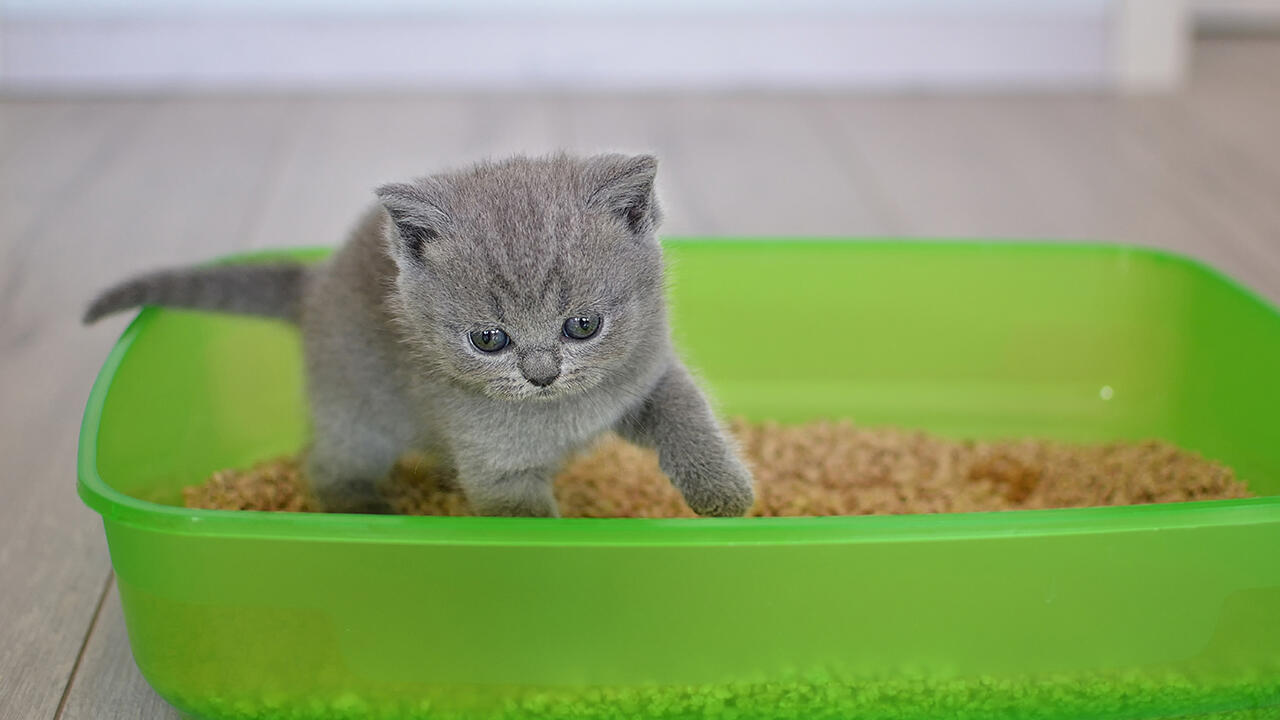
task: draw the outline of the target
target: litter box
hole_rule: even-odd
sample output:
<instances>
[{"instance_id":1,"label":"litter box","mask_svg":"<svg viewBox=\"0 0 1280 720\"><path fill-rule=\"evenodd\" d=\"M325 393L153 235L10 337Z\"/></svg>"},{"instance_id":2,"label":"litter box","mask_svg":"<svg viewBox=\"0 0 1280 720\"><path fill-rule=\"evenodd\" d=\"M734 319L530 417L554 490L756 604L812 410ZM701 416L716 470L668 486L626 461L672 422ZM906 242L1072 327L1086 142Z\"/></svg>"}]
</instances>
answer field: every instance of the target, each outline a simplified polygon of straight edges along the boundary
<instances>
[{"instance_id":1,"label":"litter box","mask_svg":"<svg viewBox=\"0 0 1280 720\"><path fill-rule=\"evenodd\" d=\"M685 239L666 242L676 340L726 415L794 422L829 417L977 438L1031 436L1081 442L1162 438L1233 466L1257 498L1180 504L973 514L818 518L646 520L448 518L285 514L184 510L180 490L214 471L296 451L307 439L298 337L292 328L270 320L144 309L112 350L89 399L80 441L79 492L102 515L134 656L143 675L162 697L193 718L513 718L1065 719L1203 717L1280 718L1280 314L1227 278L1188 259L1150 250L1100 245L782 239Z\"/></svg>"}]
</instances>

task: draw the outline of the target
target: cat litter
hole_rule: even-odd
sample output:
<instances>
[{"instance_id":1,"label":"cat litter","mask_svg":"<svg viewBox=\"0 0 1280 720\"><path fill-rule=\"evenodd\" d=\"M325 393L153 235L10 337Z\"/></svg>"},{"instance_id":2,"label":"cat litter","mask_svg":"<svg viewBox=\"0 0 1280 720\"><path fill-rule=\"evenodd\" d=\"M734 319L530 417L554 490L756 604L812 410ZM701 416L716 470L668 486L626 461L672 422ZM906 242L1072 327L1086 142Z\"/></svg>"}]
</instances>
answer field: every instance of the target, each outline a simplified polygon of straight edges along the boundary
<instances>
[{"instance_id":1,"label":"cat litter","mask_svg":"<svg viewBox=\"0 0 1280 720\"><path fill-rule=\"evenodd\" d=\"M955 441L918 431L859 427L849 422L815 422L792 426L736 420L730 425L755 473L757 500L749 516L814 516L964 512L1141 504L1251 497L1230 468L1160 441L1082 445L1032 440L992 442ZM557 477L555 491L564 517L694 517L658 466L656 454L610 436L568 464ZM242 470L224 470L184 492L185 505L192 508L305 512L315 511L297 457L282 457ZM424 457L405 456L383 489L398 514L455 516L472 514L459 490Z\"/></svg>"}]
</instances>

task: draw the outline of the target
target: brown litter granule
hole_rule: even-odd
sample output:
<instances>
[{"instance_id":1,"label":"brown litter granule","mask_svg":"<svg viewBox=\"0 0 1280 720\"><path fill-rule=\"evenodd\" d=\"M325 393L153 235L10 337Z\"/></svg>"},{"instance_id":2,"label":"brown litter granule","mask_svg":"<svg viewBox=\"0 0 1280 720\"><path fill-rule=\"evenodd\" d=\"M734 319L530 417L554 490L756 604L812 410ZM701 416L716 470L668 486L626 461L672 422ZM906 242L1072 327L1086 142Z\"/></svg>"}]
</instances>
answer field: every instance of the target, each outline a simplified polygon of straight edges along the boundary
<instances>
[{"instance_id":1,"label":"brown litter granule","mask_svg":"<svg viewBox=\"0 0 1280 720\"><path fill-rule=\"evenodd\" d=\"M306 493L306 482L296 458L283 458L276 460L260 463L247 470L218 470L202 485L183 488L184 504L188 507L213 509L312 512L317 511L317 506Z\"/></svg>"},{"instance_id":2,"label":"brown litter granule","mask_svg":"<svg viewBox=\"0 0 1280 720\"><path fill-rule=\"evenodd\" d=\"M1230 468L1160 441L1079 446L1048 441L962 442L910 430L859 428L846 421L811 423L793 426L735 421L730 425L755 473L757 500L751 516L804 516L927 513L1141 504L1247 497L1251 494ZM658 467L656 455L611 436L568 464L555 481L561 512L567 517L693 517ZM183 490L187 507L289 511L315 511L296 457L267 461L247 470L220 470L202 485ZM396 467L383 489L396 513L424 515L469 515L468 505L449 475L419 456L406 456Z\"/></svg>"}]
</instances>

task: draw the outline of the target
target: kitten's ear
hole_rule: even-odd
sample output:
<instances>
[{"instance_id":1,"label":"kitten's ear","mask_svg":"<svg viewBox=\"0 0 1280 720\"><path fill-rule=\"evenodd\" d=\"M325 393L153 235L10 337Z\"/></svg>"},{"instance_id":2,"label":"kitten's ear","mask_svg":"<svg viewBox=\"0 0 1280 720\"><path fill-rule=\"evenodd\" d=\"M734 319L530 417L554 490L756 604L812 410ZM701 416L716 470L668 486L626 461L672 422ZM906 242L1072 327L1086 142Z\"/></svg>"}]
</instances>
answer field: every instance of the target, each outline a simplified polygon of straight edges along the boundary
<instances>
[{"instance_id":1,"label":"kitten's ear","mask_svg":"<svg viewBox=\"0 0 1280 720\"><path fill-rule=\"evenodd\" d=\"M439 239L442 227L447 218L440 205L437 192L423 184L392 183L378 187L375 192L394 223L394 230L388 233L391 249L397 256L421 265L428 246Z\"/></svg>"},{"instance_id":2,"label":"kitten's ear","mask_svg":"<svg viewBox=\"0 0 1280 720\"><path fill-rule=\"evenodd\" d=\"M644 235L656 229L661 220L661 213L655 197L655 182L658 160L650 154L632 156L616 155L601 156L598 160L588 205L615 214L635 235Z\"/></svg>"}]
</instances>

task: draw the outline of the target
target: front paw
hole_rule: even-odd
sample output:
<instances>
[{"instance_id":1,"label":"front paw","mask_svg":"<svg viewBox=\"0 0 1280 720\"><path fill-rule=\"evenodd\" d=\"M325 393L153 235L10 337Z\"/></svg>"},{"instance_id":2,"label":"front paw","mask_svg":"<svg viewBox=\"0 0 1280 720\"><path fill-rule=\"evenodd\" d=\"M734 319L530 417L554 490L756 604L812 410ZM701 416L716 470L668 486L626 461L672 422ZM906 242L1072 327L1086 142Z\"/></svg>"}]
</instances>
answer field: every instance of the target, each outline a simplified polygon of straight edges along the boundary
<instances>
[{"instance_id":1,"label":"front paw","mask_svg":"<svg viewBox=\"0 0 1280 720\"><path fill-rule=\"evenodd\" d=\"M462 487L473 512L481 516L508 517L559 517L558 507L553 493L550 472L543 469L504 473L490 476L474 473L459 476Z\"/></svg>"},{"instance_id":2,"label":"front paw","mask_svg":"<svg viewBox=\"0 0 1280 720\"><path fill-rule=\"evenodd\" d=\"M559 510L554 498L531 497L519 498L494 498L490 497L476 500L468 499L474 513L479 516L496 517L532 517L555 518L560 517Z\"/></svg>"},{"instance_id":3,"label":"front paw","mask_svg":"<svg viewBox=\"0 0 1280 720\"><path fill-rule=\"evenodd\" d=\"M714 517L740 517L746 514L754 503L753 478L748 468L739 461L735 459L720 463L686 467L672 476L691 510L699 515Z\"/></svg>"},{"instance_id":4,"label":"front paw","mask_svg":"<svg viewBox=\"0 0 1280 720\"><path fill-rule=\"evenodd\" d=\"M322 511L328 513L371 514L394 514L394 510L387 498L381 495L376 489L365 484L327 486L314 488L313 496Z\"/></svg>"}]
</instances>

